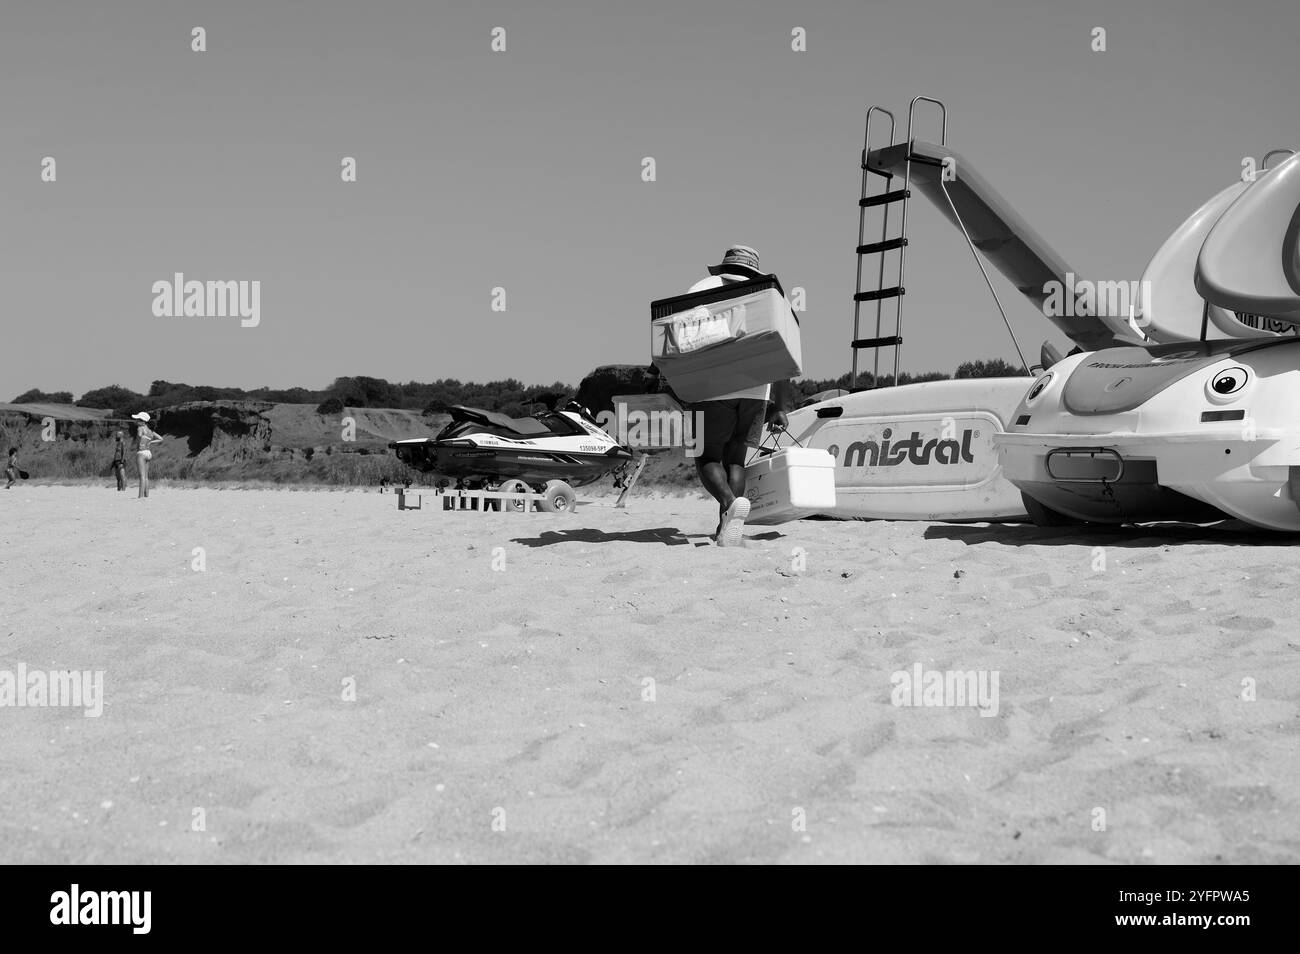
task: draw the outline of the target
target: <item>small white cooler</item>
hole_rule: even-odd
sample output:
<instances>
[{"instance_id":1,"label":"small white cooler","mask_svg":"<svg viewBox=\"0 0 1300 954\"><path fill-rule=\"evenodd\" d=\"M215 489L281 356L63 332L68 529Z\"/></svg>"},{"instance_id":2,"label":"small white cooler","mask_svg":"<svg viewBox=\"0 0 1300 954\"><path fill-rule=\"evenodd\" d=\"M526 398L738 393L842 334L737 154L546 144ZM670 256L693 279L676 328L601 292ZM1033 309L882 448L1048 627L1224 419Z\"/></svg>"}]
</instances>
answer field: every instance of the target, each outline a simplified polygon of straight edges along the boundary
<instances>
[{"instance_id":1,"label":"small white cooler","mask_svg":"<svg viewBox=\"0 0 1300 954\"><path fill-rule=\"evenodd\" d=\"M753 459L745 468L747 498L752 506L746 523L762 525L779 524L829 510L836 505L835 480L835 460L828 451L819 448L789 447Z\"/></svg>"}]
</instances>

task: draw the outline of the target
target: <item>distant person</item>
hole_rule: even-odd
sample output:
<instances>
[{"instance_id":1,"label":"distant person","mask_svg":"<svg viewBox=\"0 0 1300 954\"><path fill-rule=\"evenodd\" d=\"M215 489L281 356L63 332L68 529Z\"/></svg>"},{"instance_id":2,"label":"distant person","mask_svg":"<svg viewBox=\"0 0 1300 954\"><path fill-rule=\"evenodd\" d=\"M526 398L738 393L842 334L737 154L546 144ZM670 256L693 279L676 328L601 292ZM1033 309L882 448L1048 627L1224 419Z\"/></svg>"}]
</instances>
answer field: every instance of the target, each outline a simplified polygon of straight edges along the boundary
<instances>
[{"instance_id":1,"label":"distant person","mask_svg":"<svg viewBox=\"0 0 1300 954\"><path fill-rule=\"evenodd\" d=\"M718 394L687 406L703 423L703 439L695 463L700 482L719 504L720 518L714 538L718 546L743 546L743 528L750 509L750 502L745 496L745 461L748 445L760 443L765 420L771 430L783 429L788 423L784 409L772 405L773 389L770 383ZM760 268L759 254L751 247L736 244L727 250L720 265L708 267L710 275L690 287L688 294L768 276Z\"/></svg>"},{"instance_id":2,"label":"distant person","mask_svg":"<svg viewBox=\"0 0 1300 954\"><path fill-rule=\"evenodd\" d=\"M17 447L10 447L8 451L8 457L5 472L8 481L5 489L10 489L19 478L19 472L17 452Z\"/></svg>"},{"instance_id":3,"label":"distant person","mask_svg":"<svg viewBox=\"0 0 1300 954\"><path fill-rule=\"evenodd\" d=\"M131 416L138 422L136 434L137 448L136 458L139 475L139 489L138 498L147 498L149 494L148 464L152 457L150 445L161 442L163 438L147 426L151 416L146 412L140 412Z\"/></svg>"},{"instance_id":4,"label":"distant person","mask_svg":"<svg viewBox=\"0 0 1300 954\"><path fill-rule=\"evenodd\" d=\"M126 434L120 429L115 432L115 446L112 467L116 482L118 492L124 491L126 487Z\"/></svg>"}]
</instances>

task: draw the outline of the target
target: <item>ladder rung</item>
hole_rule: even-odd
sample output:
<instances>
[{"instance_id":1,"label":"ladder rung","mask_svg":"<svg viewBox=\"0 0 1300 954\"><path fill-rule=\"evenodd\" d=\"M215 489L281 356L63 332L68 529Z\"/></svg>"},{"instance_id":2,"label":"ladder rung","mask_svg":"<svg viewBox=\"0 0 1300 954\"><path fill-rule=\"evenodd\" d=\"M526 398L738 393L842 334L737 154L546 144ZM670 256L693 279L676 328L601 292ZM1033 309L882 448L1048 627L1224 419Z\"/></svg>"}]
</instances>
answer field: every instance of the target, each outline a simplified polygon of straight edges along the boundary
<instances>
[{"instance_id":1,"label":"ladder rung","mask_svg":"<svg viewBox=\"0 0 1300 954\"><path fill-rule=\"evenodd\" d=\"M899 297L905 294L905 289L900 286L895 286L878 290L858 293L854 295L854 301L858 302L873 301L889 298Z\"/></svg>"},{"instance_id":2,"label":"ladder rung","mask_svg":"<svg viewBox=\"0 0 1300 954\"><path fill-rule=\"evenodd\" d=\"M859 206L865 208L878 206L908 198L911 194L910 189L885 192L878 195L860 199Z\"/></svg>"},{"instance_id":3,"label":"ladder rung","mask_svg":"<svg viewBox=\"0 0 1300 954\"><path fill-rule=\"evenodd\" d=\"M858 350L865 349L888 347L896 347L901 345L903 339L900 335L873 338L856 339L851 342L851 347Z\"/></svg>"},{"instance_id":4,"label":"ladder rung","mask_svg":"<svg viewBox=\"0 0 1300 954\"><path fill-rule=\"evenodd\" d=\"M887 251L901 248L908 245L908 240L904 237L900 237L879 242L866 244L858 246L856 250L857 254L861 255Z\"/></svg>"}]
</instances>

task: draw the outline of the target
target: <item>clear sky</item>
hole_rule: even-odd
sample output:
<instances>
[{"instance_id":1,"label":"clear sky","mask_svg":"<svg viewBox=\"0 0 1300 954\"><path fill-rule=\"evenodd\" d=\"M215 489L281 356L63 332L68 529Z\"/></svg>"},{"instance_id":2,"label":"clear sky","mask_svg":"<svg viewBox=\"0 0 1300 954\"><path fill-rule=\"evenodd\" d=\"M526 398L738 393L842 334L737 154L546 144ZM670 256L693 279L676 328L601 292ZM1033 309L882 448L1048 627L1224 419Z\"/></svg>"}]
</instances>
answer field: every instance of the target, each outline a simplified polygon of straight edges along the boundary
<instances>
[{"instance_id":1,"label":"clear sky","mask_svg":"<svg viewBox=\"0 0 1300 954\"><path fill-rule=\"evenodd\" d=\"M1300 143L1300 4L1292 0L1106 0L1060 3L1037 0L487 0L475 2L112 1L10 0L0 18L0 207L3 211L0 401L31 387L76 392L114 382L141 391L154 379L229 386L320 387L339 375L575 382L598 363L648 362L648 301L684 291L733 242L754 245L786 285L806 288L804 373L826 378L848 370L862 117L873 101L901 109L918 92L947 101L950 140L1085 277L1136 280L1158 244L1192 209L1238 175L1241 157ZM913 205L904 368L952 370L962 359L1015 354L961 236L921 200ZM178 271L193 279L261 281L261 323L253 329L231 319L155 318L151 286ZM1054 331L1002 282L1012 320L1031 354ZM342 157L357 158L358 182L340 181ZM1106 28L1108 51L1091 52L1091 28ZM207 53L189 49L194 26L207 29ZM57 182L40 181L44 156L56 158ZM792 28L807 29L807 52L791 51ZM492 28L506 28L506 52L490 51ZM641 181L644 156L657 160L657 182ZM493 287L506 288L506 312L490 310Z\"/></svg>"}]
</instances>

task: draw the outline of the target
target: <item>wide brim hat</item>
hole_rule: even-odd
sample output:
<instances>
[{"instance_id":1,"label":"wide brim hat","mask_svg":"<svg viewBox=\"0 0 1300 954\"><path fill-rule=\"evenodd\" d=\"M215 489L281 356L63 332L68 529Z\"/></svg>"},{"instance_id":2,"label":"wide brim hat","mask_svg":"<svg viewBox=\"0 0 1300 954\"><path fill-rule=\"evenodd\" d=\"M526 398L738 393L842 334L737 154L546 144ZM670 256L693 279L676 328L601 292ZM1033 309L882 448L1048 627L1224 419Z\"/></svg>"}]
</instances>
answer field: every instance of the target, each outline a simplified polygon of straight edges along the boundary
<instances>
[{"instance_id":1,"label":"wide brim hat","mask_svg":"<svg viewBox=\"0 0 1300 954\"><path fill-rule=\"evenodd\" d=\"M150 415L146 412L139 412L130 416L132 417L130 418L144 422L148 422L150 419Z\"/></svg>"},{"instance_id":2,"label":"wide brim hat","mask_svg":"<svg viewBox=\"0 0 1300 954\"><path fill-rule=\"evenodd\" d=\"M707 267L710 275L717 276L726 274L743 276L753 278L763 277L767 274L761 270L758 252L749 246L735 245L727 249L722 261L719 265Z\"/></svg>"}]
</instances>

